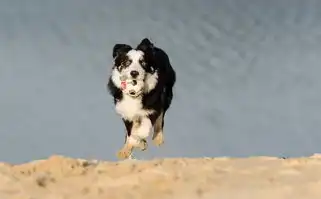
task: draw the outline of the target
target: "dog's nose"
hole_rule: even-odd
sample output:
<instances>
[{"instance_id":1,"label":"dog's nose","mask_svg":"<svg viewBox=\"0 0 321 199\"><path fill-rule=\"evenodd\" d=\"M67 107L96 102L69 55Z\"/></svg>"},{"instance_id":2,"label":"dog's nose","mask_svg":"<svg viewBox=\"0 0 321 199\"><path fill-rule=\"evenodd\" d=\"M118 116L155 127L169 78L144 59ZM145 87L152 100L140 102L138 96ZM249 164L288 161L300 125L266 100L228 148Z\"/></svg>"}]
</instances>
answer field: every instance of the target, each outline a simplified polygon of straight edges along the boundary
<instances>
[{"instance_id":1,"label":"dog's nose","mask_svg":"<svg viewBox=\"0 0 321 199\"><path fill-rule=\"evenodd\" d=\"M134 78L136 78L139 74L139 72L135 70L134 70L130 72L130 75Z\"/></svg>"}]
</instances>

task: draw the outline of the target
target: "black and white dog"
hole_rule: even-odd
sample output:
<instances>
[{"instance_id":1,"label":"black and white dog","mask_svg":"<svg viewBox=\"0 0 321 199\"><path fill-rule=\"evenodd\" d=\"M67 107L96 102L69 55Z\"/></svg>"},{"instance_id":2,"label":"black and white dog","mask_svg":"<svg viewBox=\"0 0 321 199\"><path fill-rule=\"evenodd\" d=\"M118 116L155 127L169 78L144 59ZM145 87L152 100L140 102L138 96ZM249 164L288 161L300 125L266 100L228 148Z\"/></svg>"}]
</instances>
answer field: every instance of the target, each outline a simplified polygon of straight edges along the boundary
<instances>
[{"instance_id":1,"label":"black and white dog","mask_svg":"<svg viewBox=\"0 0 321 199\"><path fill-rule=\"evenodd\" d=\"M127 132L123 148L117 153L118 159L125 159L130 157L134 148L137 148L143 151L147 149L147 138L153 129L153 142L159 147L164 141L163 131L165 114L171 104L173 96L173 88L176 81L176 74L171 65L168 55L161 49L155 46L149 39L144 38L136 48L132 48L129 44L117 44L113 47L113 51L112 55L114 59L114 63L111 74L107 84L109 92L113 97L116 108L116 112L120 115L125 125Z\"/></svg>"}]
</instances>

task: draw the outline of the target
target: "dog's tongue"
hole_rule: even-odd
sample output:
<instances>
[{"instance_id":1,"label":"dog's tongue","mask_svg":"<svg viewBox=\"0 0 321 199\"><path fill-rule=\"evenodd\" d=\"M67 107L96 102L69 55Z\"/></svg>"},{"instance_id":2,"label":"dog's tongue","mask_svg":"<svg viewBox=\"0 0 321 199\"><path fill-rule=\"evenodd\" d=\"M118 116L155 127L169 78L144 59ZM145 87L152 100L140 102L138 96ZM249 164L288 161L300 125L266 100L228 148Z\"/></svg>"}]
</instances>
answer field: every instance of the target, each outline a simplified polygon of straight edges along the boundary
<instances>
[{"instance_id":1,"label":"dog's tongue","mask_svg":"<svg viewBox=\"0 0 321 199\"><path fill-rule=\"evenodd\" d=\"M121 87L123 90L126 89L127 84L126 81L121 81Z\"/></svg>"}]
</instances>

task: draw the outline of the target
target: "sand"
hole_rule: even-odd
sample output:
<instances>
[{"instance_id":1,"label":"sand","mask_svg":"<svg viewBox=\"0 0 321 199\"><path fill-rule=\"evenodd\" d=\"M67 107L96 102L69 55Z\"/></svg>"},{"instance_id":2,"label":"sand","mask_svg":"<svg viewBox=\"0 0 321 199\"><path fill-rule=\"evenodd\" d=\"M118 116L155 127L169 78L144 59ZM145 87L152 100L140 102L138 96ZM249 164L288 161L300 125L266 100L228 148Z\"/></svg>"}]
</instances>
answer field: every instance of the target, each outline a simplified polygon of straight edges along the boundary
<instances>
[{"instance_id":1,"label":"sand","mask_svg":"<svg viewBox=\"0 0 321 199\"><path fill-rule=\"evenodd\" d=\"M116 162L92 161L70 158L58 155L52 156L45 160L40 160L18 165L12 165L5 163L0 163L0 199L8 199L90 199L98 199L102 198L121 199L194 199L198 198L215 199L285 199L315 199L321 199L321 155L316 154L309 157L283 159L275 157L221 158L180 158L145 160L128 160Z\"/></svg>"}]
</instances>

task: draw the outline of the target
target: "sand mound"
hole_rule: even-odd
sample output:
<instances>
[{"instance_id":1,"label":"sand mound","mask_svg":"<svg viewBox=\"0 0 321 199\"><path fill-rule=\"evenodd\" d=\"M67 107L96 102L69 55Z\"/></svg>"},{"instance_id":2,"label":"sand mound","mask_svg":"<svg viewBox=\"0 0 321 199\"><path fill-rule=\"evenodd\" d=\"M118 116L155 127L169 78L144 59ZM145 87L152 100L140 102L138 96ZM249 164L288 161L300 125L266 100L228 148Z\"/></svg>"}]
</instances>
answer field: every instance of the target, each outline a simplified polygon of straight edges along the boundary
<instances>
[{"instance_id":1,"label":"sand mound","mask_svg":"<svg viewBox=\"0 0 321 199\"><path fill-rule=\"evenodd\" d=\"M191 199L199 198L216 199L230 199L234 198L241 199L270 199L289 198L293 199L300 198L304 199L321 198L321 156L315 155L310 157L303 158L283 159L271 157L231 158L210 158L188 159L184 158L166 159L158 159L147 161L130 160L119 162L107 162L89 161L58 156L53 156L45 160L36 161L20 165L12 165L0 162L0 199L10 198L29 199L90 199L108 198L117 199L164 199L168 198Z\"/></svg>"}]
</instances>

